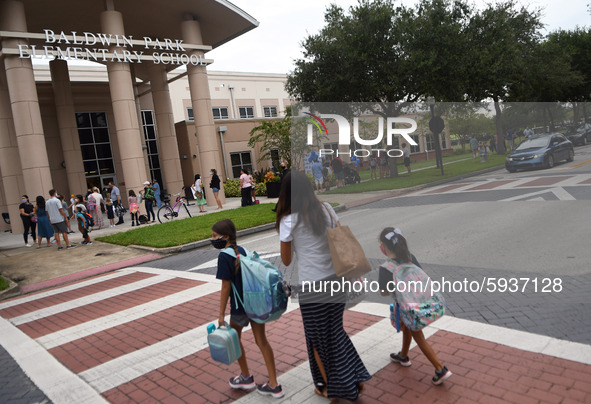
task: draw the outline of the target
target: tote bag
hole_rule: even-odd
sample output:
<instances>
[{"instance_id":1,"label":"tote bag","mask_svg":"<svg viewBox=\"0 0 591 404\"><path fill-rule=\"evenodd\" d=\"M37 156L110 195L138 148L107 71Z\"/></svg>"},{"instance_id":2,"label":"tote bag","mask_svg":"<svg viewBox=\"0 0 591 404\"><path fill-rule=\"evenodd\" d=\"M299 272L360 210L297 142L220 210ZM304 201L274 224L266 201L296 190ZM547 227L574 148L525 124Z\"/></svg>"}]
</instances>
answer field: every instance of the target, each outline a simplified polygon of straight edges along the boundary
<instances>
[{"instance_id":1,"label":"tote bag","mask_svg":"<svg viewBox=\"0 0 591 404\"><path fill-rule=\"evenodd\" d=\"M336 226L326 230L326 233L334 267L337 275L345 277L355 278L370 272L371 267L360 244L353 234L348 226L341 226L329 209L325 207Z\"/></svg>"}]
</instances>

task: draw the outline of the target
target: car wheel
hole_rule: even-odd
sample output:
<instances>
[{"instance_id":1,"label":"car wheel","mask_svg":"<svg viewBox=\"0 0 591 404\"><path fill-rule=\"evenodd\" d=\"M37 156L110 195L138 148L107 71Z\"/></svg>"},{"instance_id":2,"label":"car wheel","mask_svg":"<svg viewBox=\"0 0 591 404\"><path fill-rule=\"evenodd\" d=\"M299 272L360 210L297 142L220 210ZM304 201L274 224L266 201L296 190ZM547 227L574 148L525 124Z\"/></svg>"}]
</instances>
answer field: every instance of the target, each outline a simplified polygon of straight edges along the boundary
<instances>
[{"instance_id":1,"label":"car wheel","mask_svg":"<svg viewBox=\"0 0 591 404\"><path fill-rule=\"evenodd\" d=\"M547 168L551 168L554 167L554 159L553 155L549 155L547 161Z\"/></svg>"},{"instance_id":2,"label":"car wheel","mask_svg":"<svg viewBox=\"0 0 591 404\"><path fill-rule=\"evenodd\" d=\"M515 173L517 170L513 168L511 169L506 169L511 173Z\"/></svg>"},{"instance_id":3,"label":"car wheel","mask_svg":"<svg viewBox=\"0 0 591 404\"><path fill-rule=\"evenodd\" d=\"M568 162L572 162L574 159L574 151L571 149L569 152L569 154L567 160Z\"/></svg>"}]
</instances>

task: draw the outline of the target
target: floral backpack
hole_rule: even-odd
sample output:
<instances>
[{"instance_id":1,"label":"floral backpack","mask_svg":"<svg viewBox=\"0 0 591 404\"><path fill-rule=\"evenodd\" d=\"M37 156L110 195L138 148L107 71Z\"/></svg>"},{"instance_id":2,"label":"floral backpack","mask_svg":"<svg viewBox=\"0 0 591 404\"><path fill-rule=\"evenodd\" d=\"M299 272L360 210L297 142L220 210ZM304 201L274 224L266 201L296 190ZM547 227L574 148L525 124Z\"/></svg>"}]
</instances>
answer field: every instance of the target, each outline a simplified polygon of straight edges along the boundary
<instances>
[{"instance_id":1,"label":"floral backpack","mask_svg":"<svg viewBox=\"0 0 591 404\"><path fill-rule=\"evenodd\" d=\"M438 292L433 292L430 278L421 268L412 263L399 264L394 260L390 259L381 266L393 274L393 280L397 289L393 292L393 297L396 303L395 310L391 310L391 317L392 325L400 332L400 320L408 328L412 331L418 331L442 317L445 312L445 302L443 296Z\"/></svg>"},{"instance_id":2,"label":"floral backpack","mask_svg":"<svg viewBox=\"0 0 591 404\"><path fill-rule=\"evenodd\" d=\"M95 198L91 195L89 195L87 205L87 209L89 212L93 212L95 211L97 207Z\"/></svg>"}]
</instances>

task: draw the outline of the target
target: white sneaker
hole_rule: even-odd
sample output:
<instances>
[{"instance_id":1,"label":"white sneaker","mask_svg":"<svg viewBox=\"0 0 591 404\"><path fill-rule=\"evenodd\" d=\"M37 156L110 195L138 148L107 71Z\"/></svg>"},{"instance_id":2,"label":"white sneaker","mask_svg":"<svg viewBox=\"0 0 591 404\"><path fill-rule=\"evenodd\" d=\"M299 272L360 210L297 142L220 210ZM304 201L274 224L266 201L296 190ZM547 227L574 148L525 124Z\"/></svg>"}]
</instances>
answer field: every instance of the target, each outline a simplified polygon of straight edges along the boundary
<instances>
[{"instance_id":1,"label":"white sneaker","mask_svg":"<svg viewBox=\"0 0 591 404\"><path fill-rule=\"evenodd\" d=\"M24 245L26 246L24 247L32 247L32 245L28 243Z\"/></svg>"}]
</instances>

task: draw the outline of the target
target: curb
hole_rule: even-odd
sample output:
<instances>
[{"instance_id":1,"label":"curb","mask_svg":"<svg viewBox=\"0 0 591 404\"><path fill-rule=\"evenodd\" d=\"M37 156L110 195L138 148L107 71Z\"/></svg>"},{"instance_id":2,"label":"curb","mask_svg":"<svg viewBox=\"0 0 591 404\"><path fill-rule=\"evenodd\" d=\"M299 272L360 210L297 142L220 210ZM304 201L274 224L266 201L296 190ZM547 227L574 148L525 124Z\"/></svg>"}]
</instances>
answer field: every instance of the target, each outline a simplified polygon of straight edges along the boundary
<instances>
[{"instance_id":1,"label":"curb","mask_svg":"<svg viewBox=\"0 0 591 404\"><path fill-rule=\"evenodd\" d=\"M12 297L20 295L22 291L18 284L10 279L5 277L2 277L9 283L9 287L0 292L0 300L6 299Z\"/></svg>"}]
</instances>

